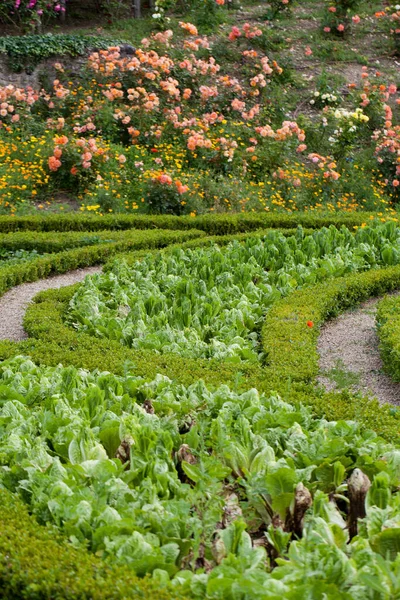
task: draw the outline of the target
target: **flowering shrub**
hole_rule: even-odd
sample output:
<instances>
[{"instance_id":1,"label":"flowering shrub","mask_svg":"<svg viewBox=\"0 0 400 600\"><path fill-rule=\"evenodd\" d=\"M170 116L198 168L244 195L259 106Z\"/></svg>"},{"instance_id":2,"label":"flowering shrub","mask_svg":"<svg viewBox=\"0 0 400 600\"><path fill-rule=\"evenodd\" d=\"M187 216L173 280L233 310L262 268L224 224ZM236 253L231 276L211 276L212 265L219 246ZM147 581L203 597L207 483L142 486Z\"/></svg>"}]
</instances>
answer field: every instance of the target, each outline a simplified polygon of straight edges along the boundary
<instances>
[{"instance_id":1,"label":"flowering shrub","mask_svg":"<svg viewBox=\"0 0 400 600\"><path fill-rule=\"evenodd\" d=\"M225 71L213 54L214 40L199 34L196 24L180 20L177 30L167 29L145 37L132 55L115 46L90 54L85 75L76 85L62 64L55 64L58 76L45 90L21 89L10 86L0 88L0 139L8 150L12 139L19 148L12 155L23 163L24 153L20 140L30 139L35 159L45 176L38 181L25 183L24 195L16 195L20 185L17 169L4 174L9 188L0 198L0 210L15 212L17 202L33 200L38 207L56 191L72 192L85 209L101 213L118 210L127 211L193 214L208 211L283 210L291 212L300 208L316 210L322 207L327 210L386 207L394 186L380 186L371 170L356 192L346 183L350 178L349 151L377 141L370 136L385 125L389 100L393 104L396 87L383 85L381 78L364 68L362 74L362 87L350 86L346 101L346 112L333 110L342 100L323 73L317 80L317 90L311 101L322 110L321 118L309 120L303 115L297 119L286 108L283 94L290 89L284 68L271 56L262 51L265 29L249 22L223 30L225 46L233 50L238 72ZM15 174L15 187L7 178L11 172Z\"/></svg>"},{"instance_id":2,"label":"flowering shrub","mask_svg":"<svg viewBox=\"0 0 400 600\"><path fill-rule=\"evenodd\" d=\"M269 0L270 9L267 14L267 17L272 19L275 18L282 13L286 13L290 11L294 4L294 0Z\"/></svg>"},{"instance_id":3,"label":"flowering shrub","mask_svg":"<svg viewBox=\"0 0 400 600\"><path fill-rule=\"evenodd\" d=\"M394 126L394 128L388 120L384 129L376 131L374 135L374 139L376 143L376 151L375 151L380 169L394 189L394 194L397 202L400 198L400 126Z\"/></svg>"},{"instance_id":4,"label":"flowering shrub","mask_svg":"<svg viewBox=\"0 0 400 600\"><path fill-rule=\"evenodd\" d=\"M39 27L44 19L53 16L62 15L65 11L66 0L2 0L0 3L0 21L6 22L10 22L16 26L23 27L29 26L32 30Z\"/></svg>"},{"instance_id":5,"label":"flowering shrub","mask_svg":"<svg viewBox=\"0 0 400 600\"><path fill-rule=\"evenodd\" d=\"M186 34L183 41L184 57L169 50L173 34L169 29L144 40L135 55L121 56L118 46L92 53L88 63L90 84L80 87L78 92L64 74L62 66L58 65L59 74L50 91L19 90L11 86L0 89L0 128L15 136L30 123L38 128L40 120L51 142L47 165L51 176L68 188L72 179L79 189L103 185L103 171L110 163L123 173L126 168L136 170L136 163L144 162L143 173L151 173L150 177L139 175L143 184L141 195L152 199L146 206L169 212L173 205L181 213L185 204L174 187L174 199L157 204L153 196L160 183L157 179L160 170L167 169L173 180L180 180L182 168L208 169L215 173L229 173L235 171L257 178L264 168L271 169L279 162L282 150L303 152L305 135L296 122L287 120L276 127L266 124L268 114L262 103L268 96L268 87L272 79L281 75L282 67L259 52L243 51L243 57L248 69L248 81L240 81L234 77L220 74L220 67L212 56L201 58L199 54L210 47L208 38L198 35L197 28L190 23L180 22L180 28ZM261 34L261 30L245 24L238 33L247 40ZM116 160L110 144L127 145L129 152L118 152L129 161ZM175 143L168 153L163 152L172 138ZM172 188L162 187L163 192L170 197Z\"/></svg>"},{"instance_id":6,"label":"flowering shrub","mask_svg":"<svg viewBox=\"0 0 400 600\"><path fill-rule=\"evenodd\" d=\"M334 110L331 109L327 114L333 122L334 132L329 138L336 156L340 157L345 155L354 145L360 137L363 126L369 122L369 117L363 112L362 108L358 108L354 111L350 111L342 108L338 108Z\"/></svg>"},{"instance_id":7,"label":"flowering shrub","mask_svg":"<svg viewBox=\"0 0 400 600\"><path fill-rule=\"evenodd\" d=\"M361 3L360 0L328 0L328 6L323 19L323 31L326 33L330 33L341 36L345 34L349 28L351 23L358 24L361 19L355 12L357 8Z\"/></svg>"},{"instance_id":8,"label":"flowering shrub","mask_svg":"<svg viewBox=\"0 0 400 600\"><path fill-rule=\"evenodd\" d=\"M177 179L174 180L171 176L163 172L157 176L149 179L144 192L144 197L145 201L148 206L148 212L154 214L174 214L179 215L183 213L186 202L183 196L188 192L189 188L187 185L183 185L181 181Z\"/></svg>"},{"instance_id":9,"label":"flowering shrub","mask_svg":"<svg viewBox=\"0 0 400 600\"><path fill-rule=\"evenodd\" d=\"M386 29L388 33L392 36L394 47L396 54L400 54L400 5L396 4L398 5L386 7L385 10L382 10L375 13L375 17L386 23Z\"/></svg>"},{"instance_id":10,"label":"flowering shrub","mask_svg":"<svg viewBox=\"0 0 400 600\"><path fill-rule=\"evenodd\" d=\"M340 98L337 94L333 93L326 92L322 93L318 91L315 91L310 101L310 104L315 106L319 108L323 108L326 106L336 106L340 102Z\"/></svg>"},{"instance_id":11,"label":"flowering shrub","mask_svg":"<svg viewBox=\"0 0 400 600\"><path fill-rule=\"evenodd\" d=\"M393 103L394 97L398 94L397 86L393 84L388 85L384 81L380 72L371 73L367 67L362 67L362 71L361 75L362 81L361 87L351 82L348 87L352 91L354 102L359 104L365 114L369 119L369 126L372 131L381 127L387 121L393 121L393 111L388 103ZM398 97L395 101L398 106L399 102Z\"/></svg>"}]
</instances>

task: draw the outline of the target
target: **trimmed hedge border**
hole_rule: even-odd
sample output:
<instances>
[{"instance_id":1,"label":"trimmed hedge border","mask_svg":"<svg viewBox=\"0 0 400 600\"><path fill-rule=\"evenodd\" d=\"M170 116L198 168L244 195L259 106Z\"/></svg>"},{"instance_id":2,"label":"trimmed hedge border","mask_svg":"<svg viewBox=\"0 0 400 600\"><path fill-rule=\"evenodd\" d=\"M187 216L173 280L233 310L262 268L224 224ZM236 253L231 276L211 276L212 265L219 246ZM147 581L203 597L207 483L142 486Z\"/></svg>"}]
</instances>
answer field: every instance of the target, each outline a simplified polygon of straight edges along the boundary
<instances>
[{"instance_id":1,"label":"trimmed hedge border","mask_svg":"<svg viewBox=\"0 0 400 600\"><path fill-rule=\"evenodd\" d=\"M234 239L243 240L249 237L265 235L272 231L280 233L286 237L294 235L298 232L298 228L278 229L270 228L245 233L210 236L203 230L165 230L160 229L142 230L126 230L120 231L112 230L89 232L39 232L25 231L0 234L0 248L10 251L23 250L29 251L36 250L39 254L52 253L57 253L76 248L89 247L116 243L127 244L129 248L134 249L129 246L131 241L143 236L143 231L147 231L150 238L157 232L161 235L167 235L173 231L177 239L182 239L181 247L189 247L185 244L192 243L193 247L215 243L225 245ZM310 235L316 230L308 228L302 229L303 235ZM199 238L203 238L204 242L200 244ZM198 240L198 243L191 241L194 239Z\"/></svg>"},{"instance_id":2,"label":"trimmed hedge border","mask_svg":"<svg viewBox=\"0 0 400 600\"><path fill-rule=\"evenodd\" d=\"M290 381L292 387L289 397L291 402L301 401L312 406L316 415L325 417L330 420L347 419L355 419L365 423L366 427L373 429L380 435L391 441L398 442L400 434L400 410L389 405L380 405L378 401L351 396L348 392L338 393L326 393L316 391L314 382L319 370L319 359L317 349L317 342L321 325L329 319L371 297L382 295L400 288L400 265L392 267L371 270L363 273L353 274L297 291L274 305L269 312L262 330L262 343L267 355L267 367L264 372L274 374L276 379ZM306 326L308 321L313 322L313 327ZM309 394L307 400L302 396Z\"/></svg>"},{"instance_id":3,"label":"trimmed hedge border","mask_svg":"<svg viewBox=\"0 0 400 600\"><path fill-rule=\"evenodd\" d=\"M267 354L269 368L274 370L279 377L289 377L293 380L311 381L317 376L319 368L318 364L317 343L320 327L324 322L351 307L373 296L379 296L400 288L400 265L391 267L376 269L335 279L300 290L277 302L268 313L262 332L262 341L264 350ZM307 327L307 321L313 322L313 327Z\"/></svg>"},{"instance_id":4,"label":"trimmed hedge border","mask_svg":"<svg viewBox=\"0 0 400 600\"><path fill-rule=\"evenodd\" d=\"M139 234L143 234L143 231L129 230L119 231L105 230L107 231L85 232L74 231L66 232L56 232L22 231L0 234L0 247L8 251L17 250L35 250L39 253L56 253L80 247L92 246L101 244L121 242L127 242ZM204 235L204 232L199 232L199 235ZM153 235L155 230L150 230Z\"/></svg>"},{"instance_id":5,"label":"trimmed hedge border","mask_svg":"<svg viewBox=\"0 0 400 600\"><path fill-rule=\"evenodd\" d=\"M134 600L155 600L184 600L182 595L170 588L164 589L148 578L140 579L130 572L129 568L106 564L87 551L74 549L55 529L38 525L35 519L29 515L26 505L17 496L0 489L0 597L5 599L44 600Z\"/></svg>"},{"instance_id":6,"label":"trimmed hedge border","mask_svg":"<svg viewBox=\"0 0 400 600\"><path fill-rule=\"evenodd\" d=\"M259 229L274 228L290 229L300 225L304 227L313 229L333 225L339 227L343 225L353 228L375 219L381 220L383 214L373 213L331 213L315 215L311 213L307 214L247 213L227 215L207 215L194 217L186 216L179 217L170 215L151 216L147 215L107 215L101 216L75 214L21 217L0 216L0 233L23 231L84 231L89 232L109 230L144 229L173 229L177 230L198 229L205 231L210 235L222 235L252 231Z\"/></svg>"},{"instance_id":7,"label":"trimmed hedge border","mask_svg":"<svg viewBox=\"0 0 400 600\"><path fill-rule=\"evenodd\" d=\"M380 351L385 370L390 375L395 382L400 382L400 297L387 297L380 301L377 308L377 327L380 345Z\"/></svg>"}]
</instances>

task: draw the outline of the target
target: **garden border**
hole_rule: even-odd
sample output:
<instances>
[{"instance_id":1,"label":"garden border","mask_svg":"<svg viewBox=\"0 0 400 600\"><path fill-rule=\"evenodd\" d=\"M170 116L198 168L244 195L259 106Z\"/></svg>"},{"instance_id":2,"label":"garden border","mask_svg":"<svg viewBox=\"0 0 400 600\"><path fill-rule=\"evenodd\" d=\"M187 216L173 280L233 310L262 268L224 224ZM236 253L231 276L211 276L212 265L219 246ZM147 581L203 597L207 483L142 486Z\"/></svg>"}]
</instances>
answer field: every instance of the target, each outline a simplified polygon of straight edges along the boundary
<instances>
[{"instance_id":1,"label":"garden border","mask_svg":"<svg viewBox=\"0 0 400 600\"><path fill-rule=\"evenodd\" d=\"M155 600L186 600L182 595L171 587L163 589L160 585L149 578L137 578L126 566L109 565L85 549L74 549L55 528L39 525L35 519L29 515L27 507L16 495L4 490L0 490L0 581L1 597L16 600L94 600L140 600Z\"/></svg>"},{"instance_id":2,"label":"garden border","mask_svg":"<svg viewBox=\"0 0 400 600\"><path fill-rule=\"evenodd\" d=\"M374 219L385 220L381 213L342 212L321 214L306 213L302 214L256 213L226 214L208 214L195 217L187 216L159 215L131 215L111 214L103 216L98 216L87 214L41 215L25 217L18 217L0 216L0 233L20 231L84 231L89 232L111 230L138 229L172 229L176 230L195 229L206 231L210 235L222 235L252 231L259 229L276 228L288 229L300 226L314 229L332 225L338 227L344 225L350 228L357 227ZM387 214L388 219L393 218Z\"/></svg>"},{"instance_id":3,"label":"garden border","mask_svg":"<svg viewBox=\"0 0 400 600\"><path fill-rule=\"evenodd\" d=\"M378 303L377 310L377 316L376 318L380 352L385 371L389 374L394 381L400 382L400 297L388 297L383 299Z\"/></svg>"}]
</instances>

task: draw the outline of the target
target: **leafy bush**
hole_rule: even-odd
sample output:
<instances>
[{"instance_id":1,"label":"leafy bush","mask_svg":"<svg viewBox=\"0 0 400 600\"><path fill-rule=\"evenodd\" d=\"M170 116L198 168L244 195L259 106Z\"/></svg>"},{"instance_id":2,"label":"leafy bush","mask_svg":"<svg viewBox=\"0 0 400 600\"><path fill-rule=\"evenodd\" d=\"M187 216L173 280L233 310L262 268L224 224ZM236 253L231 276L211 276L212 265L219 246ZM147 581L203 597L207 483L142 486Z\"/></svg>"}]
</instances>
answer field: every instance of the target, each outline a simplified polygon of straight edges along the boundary
<instances>
[{"instance_id":1,"label":"leafy bush","mask_svg":"<svg viewBox=\"0 0 400 600\"><path fill-rule=\"evenodd\" d=\"M167 214L180 215L184 213L186 202L183 195L187 192L188 187L183 185L180 180L174 181L167 173L161 173L159 176L148 181L144 191L144 198L150 214Z\"/></svg>"},{"instance_id":2,"label":"leafy bush","mask_svg":"<svg viewBox=\"0 0 400 600\"><path fill-rule=\"evenodd\" d=\"M385 369L396 382L400 381L400 299L397 297L387 297L379 302L377 313L377 328L380 344L380 351Z\"/></svg>"},{"instance_id":3,"label":"leafy bush","mask_svg":"<svg viewBox=\"0 0 400 600\"><path fill-rule=\"evenodd\" d=\"M28 27L32 30L40 27L44 19L51 17L57 17L65 12L65 1L53 0L2 0L0 7L0 22L12 23L15 26L24 29Z\"/></svg>"},{"instance_id":4,"label":"leafy bush","mask_svg":"<svg viewBox=\"0 0 400 600\"><path fill-rule=\"evenodd\" d=\"M0 37L0 53L7 54L9 61L9 65L12 70L17 72L24 69L32 68L45 59L56 56L69 56L73 57L87 54L89 50L106 48L110 44L118 43L122 44L124 42L113 40L98 36L67 34L52 34L38 35L30 34L32 35Z\"/></svg>"},{"instance_id":5,"label":"leafy bush","mask_svg":"<svg viewBox=\"0 0 400 600\"><path fill-rule=\"evenodd\" d=\"M337 35L343 35L347 30L349 28L350 18L361 4L360 0L330 0L326 3L329 4L326 15L324 18L324 31L333 33Z\"/></svg>"}]
</instances>

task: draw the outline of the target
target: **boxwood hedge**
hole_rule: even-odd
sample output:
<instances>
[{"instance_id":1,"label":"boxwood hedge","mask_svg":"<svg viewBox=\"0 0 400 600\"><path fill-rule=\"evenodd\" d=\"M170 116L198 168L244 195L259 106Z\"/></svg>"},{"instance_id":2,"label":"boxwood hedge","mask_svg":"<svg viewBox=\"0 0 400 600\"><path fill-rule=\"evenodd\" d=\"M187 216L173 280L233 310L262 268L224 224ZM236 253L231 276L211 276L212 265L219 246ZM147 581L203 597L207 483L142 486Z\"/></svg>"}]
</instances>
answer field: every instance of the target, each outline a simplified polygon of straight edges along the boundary
<instances>
[{"instance_id":1,"label":"boxwood hedge","mask_svg":"<svg viewBox=\"0 0 400 600\"><path fill-rule=\"evenodd\" d=\"M314 215L306 213L300 214L258 213L206 215L196 217L164 215L157 216L112 214L101 217L97 216L72 213L63 215L16 217L0 216L0 232L4 233L19 231L92 231L139 229L165 229L184 230L193 228L200 229L211 235L223 235L269 228L278 228L287 229L301 225L306 228L319 228L332 225L338 226L345 225L352 229L374 219L382 219L382 214L370 213L362 213L331 213Z\"/></svg>"},{"instance_id":2,"label":"boxwood hedge","mask_svg":"<svg viewBox=\"0 0 400 600\"><path fill-rule=\"evenodd\" d=\"M400 297L393 296L385 298L378 303L377 318L377 324L380 346L380 351L385 370L396 382L400 382Z\"/></svg>"},{"instance_id":3,"label":"boxwood hedge","mask_svg":"<svg viewBox=\"0 0 400 600\"><path fill-rule=\"evenodd\" d=\"M41 526L29 515L25 504L16 496L4 490L0 490L0 597L5 599L42 600L110 600L133 599L152 600L156 597L160 600L185 600L177 591L162 589L149 579L137 579L128 568L108 565L87 551L75 549L62 538L56 529Z\"/></svg>"}]
</instances>

